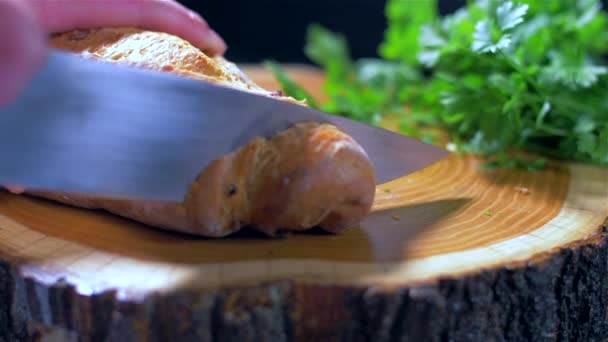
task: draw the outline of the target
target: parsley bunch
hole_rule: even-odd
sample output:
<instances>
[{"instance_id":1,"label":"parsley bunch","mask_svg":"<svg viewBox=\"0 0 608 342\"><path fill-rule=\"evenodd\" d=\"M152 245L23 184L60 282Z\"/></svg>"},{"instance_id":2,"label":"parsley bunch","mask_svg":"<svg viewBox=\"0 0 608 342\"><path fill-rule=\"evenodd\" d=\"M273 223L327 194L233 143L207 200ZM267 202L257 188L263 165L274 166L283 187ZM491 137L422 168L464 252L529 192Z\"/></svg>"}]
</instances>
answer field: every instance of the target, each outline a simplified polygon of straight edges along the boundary
<instances>
[{"instance_id":1,"label":"parsley bunch","mask_svg":"<svg viewBox=\"0 0 608 342\"><path fill-rule=\"evenodd\" d=\"M460 151L486 156L491 165L502 167L542 167L542 160L530 161L519 156L518 151L530 150L552 157L608 165L608 70L606 60L608 49L608 15L601 9L600 0L522 0L516 1L476 0L448 16L438 17L435 0L389 0L386 7L388 26L384 40L379 47L380 59L351 60L347 43L341 35L329 31L316 24L309 27L305 51L308 57L326 72L329 101L317 106L323 110L377 125L384 116L398 116L405 134L419 135L418 127L439 126L448 131L455 147ZM293 91L286 92L300 98L310 96L290 80ZM274 64L275 74L281 70Z\"/></svg>"}]
</instances>

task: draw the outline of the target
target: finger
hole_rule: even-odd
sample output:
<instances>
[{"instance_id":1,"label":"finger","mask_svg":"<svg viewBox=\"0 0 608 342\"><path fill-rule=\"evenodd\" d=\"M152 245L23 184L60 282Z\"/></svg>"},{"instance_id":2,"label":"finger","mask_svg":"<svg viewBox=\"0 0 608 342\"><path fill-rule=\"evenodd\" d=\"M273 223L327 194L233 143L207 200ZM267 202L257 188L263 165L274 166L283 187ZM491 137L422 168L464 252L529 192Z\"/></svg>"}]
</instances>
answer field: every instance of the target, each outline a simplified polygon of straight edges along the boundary
<instances>
[{"instance_id":1,"label":"finger","mask_svg":"<svg viewBox=\"0 0 608 342\"><path fill-rule=\"evenodd\" d=\"M173 0L92 0L70 1L44 0L30 0L48 32L61 32L76 29L83 29L99 27L133 26L145 29L164 32L178 36L204 51L210 54L223 54L226 49L226 44L218 34L209 27L206 21L197 14Z\"/></svg>"},{"instance_id":2,"label":"finger","mask_svg":"<svg viewBox=\"0 0 608 342\"><path fill-rule=\"evenodd\" d=\"M29 82L44 60L46 48L46 36L41 27L37 23L35 17L25 3L20 0L1 0L0 6L0 107L13 101Z\"/></svg>"}]
</instances>

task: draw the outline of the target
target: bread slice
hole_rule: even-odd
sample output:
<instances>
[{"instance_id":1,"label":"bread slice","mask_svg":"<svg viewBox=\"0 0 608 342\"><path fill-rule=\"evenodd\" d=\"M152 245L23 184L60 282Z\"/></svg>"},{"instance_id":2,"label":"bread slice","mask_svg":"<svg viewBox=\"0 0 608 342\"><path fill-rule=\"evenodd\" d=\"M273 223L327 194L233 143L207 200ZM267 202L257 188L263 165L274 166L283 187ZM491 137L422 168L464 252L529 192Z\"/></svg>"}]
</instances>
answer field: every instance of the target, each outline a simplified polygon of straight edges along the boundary
<instances>
[{"instance_id":1,"label":"bread slice","mask_svg":"<svg viewBox=\"0 0 608 342\"><path fill-rule=\"evenodd\" d=\"M318 226L329 232L338 232L357 225L370 211L375 193L374 170L363 148L351 137L332 125L312 122L294 125L274 136L256 138L227 155L218 158L205 168L191 185L183 203L100 198L82 194L26 191L29 195L41 197L80 208L99 209L155 227L208 237L223 237L248 226L272 236L281 231L302 231ZM129 28L105 28L99 29L71 31L52 36L51 42L54 47L105 63L114 63L172 73L204 82L210 82L302 105L307 103L283 95L278 91L269 91L255 84L234 64L219 56L210 57L180 38L168 34ZM167 113L167 120L171 120L171 113Z\"/></svg>"}]
</instances>

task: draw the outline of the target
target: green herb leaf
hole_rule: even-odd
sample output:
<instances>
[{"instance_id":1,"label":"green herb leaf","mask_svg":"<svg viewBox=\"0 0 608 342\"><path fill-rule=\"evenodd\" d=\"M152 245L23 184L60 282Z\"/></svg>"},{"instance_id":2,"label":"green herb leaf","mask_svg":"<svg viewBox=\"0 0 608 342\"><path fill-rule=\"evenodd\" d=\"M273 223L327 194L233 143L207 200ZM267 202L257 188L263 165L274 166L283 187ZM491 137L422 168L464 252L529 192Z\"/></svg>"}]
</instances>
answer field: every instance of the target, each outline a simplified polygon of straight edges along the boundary
<instances>
[{"instance_id":1,"label":"green herb leaf","mask_svg":"<svg viewBox=\"0 0 608 342\"><path fill-rule=\"evenodd\" d=\"M497 19L501 30L505 31L506 30L511 29L522 23L524 20L523 18L526 13L528 9L528 5L524 4L520 5L514 5L512 1L508 1L501 5L497 8L496 13Z\"/></svg>"},{"instance_id":2,"label":"green herb leaf","mask_svg":"<svg viewBox=\"0 0 608 342\"><path fill-rule=\"evenodd\" d=\"M313 108L319 108L313 97L303 88L294 82L285 72L280 66L279 64L273 61L265 61L263 64L265 67L271 70L281 85L285 95L290 96L298 100L305 100L308 105Z\"/></svg>"},{"instance_id":3,"label":"green herb leaf","mask_svg":"<svg viewBox=\"0 0 608 342\"><path fill-rule=\"evenodd\" d=\"M494 39L494 34L492 30L491 22L488 20L481 20L475 27L474 40L472 46L472 50L476 52L490 52L494 53L499 50L506 49L510 45L511 41L510 35L507 34L499 36L498 39Z\"/></svg>"},{"instance_id":4,"label":"green herb leaf","mask_svg":"<svg viewBox=\"0 0 608 342\"><path fill-rule=\"evenodd\" d=\"M385 12L388 23L388 27L385 33L385 40L379 47L379 54L386 59L391 60L398 60L408 64L416 63L417 59L417 52L419 49L419 38L421 31L421 26L433 20L437 17L437 5L436 0L419 0L415 1L401 0L392 0L387 2Z\"/></svg>"},{"instance_id":5,"label":"green herb leaf","mask_svg":"<svg viewBox=\"0 0 608 342\"><path fill-rule=\"evenodd\" d=\"M608 68L604 66L599 66L589 61L586 61L582 63L574 64L575 62L568 63L553 53L554 58L550 65L543 69L541 73L541 81L558 86L566 86L573 90L576 90L580 88L588 88L599 81L599 77L608 73Z\"/></svg>"},{"instance_id":6,"label":"green herb leaf","mask_svg":"<svg viewBox=\"0 0 608 342\"><path fill-rule=\"evenodd\" d=\"M306 53L312 61L323 68L327 76L325 87L329 100L319 106L322 110L377 125L384 116L396 116L401 132L429 141L430 137L420 128L426 125L439 126L451 134L453 150L463 153L474 153L486 158L488 168L521 168L532 170L544 167L548 157L582 161L608 166L608 62L608 17L599 0L520 0L516 1L472 0L452 14L437 17L435 0L388 0L386 7L387 27L384 40L379 47L381 59L369 58L354 60L350 57L348 45L342 36L315 24L307 32ZM521 149L540 153L542 158L521 158ZM293 93L300 92L292 85Z\"/></svg>"},{"instance_id":7,"label":"green herb leaf","mask_svg":"<svg viewBox=\"0 0 608 342\"><path fill-rule=\"evenodd\" d=\"M436 29L434 26L426 25L421 28L420 45L422 49L418 54L417 59L423 64L428 67L434 66L437 62L439 58L441 53L441 49L447 44L447 42Z\"/></svg>"}]
</instances>

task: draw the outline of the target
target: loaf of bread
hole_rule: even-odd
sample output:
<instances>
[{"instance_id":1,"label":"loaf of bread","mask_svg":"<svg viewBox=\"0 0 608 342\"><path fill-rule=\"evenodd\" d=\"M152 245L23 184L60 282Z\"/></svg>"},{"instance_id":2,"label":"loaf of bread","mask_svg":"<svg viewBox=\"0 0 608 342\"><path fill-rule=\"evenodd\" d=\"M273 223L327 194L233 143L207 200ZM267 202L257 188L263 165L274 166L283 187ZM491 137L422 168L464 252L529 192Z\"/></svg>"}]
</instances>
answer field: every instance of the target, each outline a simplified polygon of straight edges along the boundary
<instances>
[{"instance_id":1,"label":"loaf of bread","mask_svg":"<svg viewBox=\"0 0 608 342\"><path fill-rule=\"evenodd\" d=\"M375 194L374 169L366 153L354 139L332 125L310 122L295 125L273 136L256 138L227 155L220 157L206 167L192 184L182 203L99 198L81 194L50 192L36 192L25 190L25 194L45 198L80 208L99 209L155 227L208 237L224 237L247 226L274 237L278 232L306 230L315 227L336 233L357 225L370 211ZM182 39L168 34L129 28L106 28L100 29L72 31L54 35L51 40L52 46L104 63L117 63L172 73L204 82L210 82L302 105L307 103L283 95L278 91L269 91L255 84L236 66L220 56L208 56ZM167 121L171 120L171 113L167 112Z\"/></svg>"}]
</instances>

